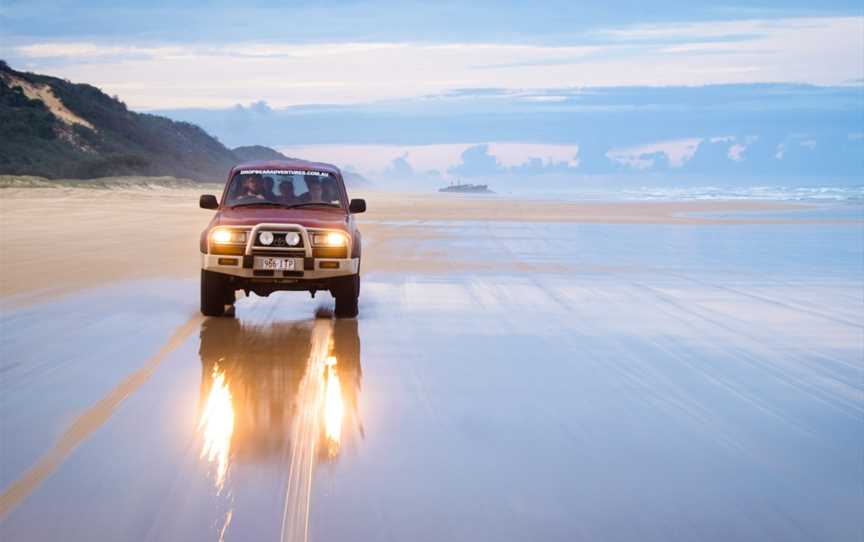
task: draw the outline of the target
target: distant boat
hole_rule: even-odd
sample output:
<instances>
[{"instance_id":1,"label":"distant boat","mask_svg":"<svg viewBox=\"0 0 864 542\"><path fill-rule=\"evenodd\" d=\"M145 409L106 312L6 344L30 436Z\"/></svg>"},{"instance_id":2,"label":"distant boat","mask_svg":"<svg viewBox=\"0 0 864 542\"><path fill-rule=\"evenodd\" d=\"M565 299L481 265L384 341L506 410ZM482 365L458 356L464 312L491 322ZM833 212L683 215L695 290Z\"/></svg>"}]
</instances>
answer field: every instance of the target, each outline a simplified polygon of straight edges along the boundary
<instances>
[{"instance_id":1,"label":"distant boat","mask_svg":"<svg viewBox=\"0 0 864 542\"><path fill-rule=\"evenodd\" d=\"M456 183L453 183L446 187L440 188L438 192L453 193L484 193L488 194L490 193L495 193L489 189L487 184L463 184L457 181Z\"/></svg>"}]
</instances>

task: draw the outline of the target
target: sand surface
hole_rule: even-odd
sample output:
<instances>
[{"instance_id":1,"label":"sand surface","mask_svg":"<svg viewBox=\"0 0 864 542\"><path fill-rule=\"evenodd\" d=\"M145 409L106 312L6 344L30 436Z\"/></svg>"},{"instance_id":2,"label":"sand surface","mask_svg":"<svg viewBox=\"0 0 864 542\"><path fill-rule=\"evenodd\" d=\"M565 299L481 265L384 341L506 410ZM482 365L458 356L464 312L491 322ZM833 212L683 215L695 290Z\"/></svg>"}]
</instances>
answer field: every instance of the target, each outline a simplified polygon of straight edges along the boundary
<instances>
[{"instance_id":1,"label":"sand surface","mask_svg":"<svg viewBox=\"0 0 864 542\"><path fill-rule=\"evenodd\" d=\"M159 276L196 277L199 267L198 239L213 213L196 207L201 189L132 189L112 190L69 187L65 188L7 188L0 191L0 249L0 296L8 303L18 304L117 280ZM371 192L366 194L369 212L359 217L364 238L363 271L443 273L456 270L511 270L545 272L561 272L570 269L559 264L536 266L527 261L507 260L494 262L410 240L447 240L459 235L453 226L467 222L511 222L593 224L666 224L673 225L805 223L808 219L762 219L756 214L746 218L698 217L692 214L796 210L802 205L777 202L734 201L682 202L564 202L438 195L405 195ZM218 193L218 187L206 187L202 190Z\"/></svg>"},{"instance_id":2,"label":"sand surface","mask_svg":"<svg viewBox=\"0 0 864 542\"><path fill-rule=\"evenodd\" d=\"M198 236L212 212L197 209L197 190L12 189L2 190L2 307L0 321L0 541L72 540L295 541L658 541L861 541L864 405L864 237L861 222L812 220L827 213L784 214L787 204L741 202L681 203L574 203L368 194L370 212L362 217L365 246L359 318L334 320L329 294L284 293L238 299L236 318L203 318L198 311Z\"/></svg>"}]
</instances>

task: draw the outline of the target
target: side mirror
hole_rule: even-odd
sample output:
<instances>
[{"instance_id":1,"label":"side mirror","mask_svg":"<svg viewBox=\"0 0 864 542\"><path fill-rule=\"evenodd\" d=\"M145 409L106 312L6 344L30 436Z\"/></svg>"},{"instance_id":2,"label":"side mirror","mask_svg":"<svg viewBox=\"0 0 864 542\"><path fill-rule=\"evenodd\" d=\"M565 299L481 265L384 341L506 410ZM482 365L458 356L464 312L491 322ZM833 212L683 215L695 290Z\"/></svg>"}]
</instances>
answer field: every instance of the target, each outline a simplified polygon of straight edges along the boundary
<instances>
[{"instance_id":1,"label":"side mirror","mask_svg":"<svg viewBox=\"0 0 864 542\"><path fill-rule=\"evenodd\" d=\"M349 206L349 211L352 213L362 213L366 211L366 203L364 199L351 199Z\"/></svg>"},{"instance_id":2,"label":"side mirror","mask_svg":"<svg viewBox=\"0 0 864 542\"><path fill-rule=\"evenodd\" d=\"M199 199L199 204L200 208L205 209L217 209L219 205L216 196L207 194L208 195L201 195Z\"/></svg>"}]
</instances>

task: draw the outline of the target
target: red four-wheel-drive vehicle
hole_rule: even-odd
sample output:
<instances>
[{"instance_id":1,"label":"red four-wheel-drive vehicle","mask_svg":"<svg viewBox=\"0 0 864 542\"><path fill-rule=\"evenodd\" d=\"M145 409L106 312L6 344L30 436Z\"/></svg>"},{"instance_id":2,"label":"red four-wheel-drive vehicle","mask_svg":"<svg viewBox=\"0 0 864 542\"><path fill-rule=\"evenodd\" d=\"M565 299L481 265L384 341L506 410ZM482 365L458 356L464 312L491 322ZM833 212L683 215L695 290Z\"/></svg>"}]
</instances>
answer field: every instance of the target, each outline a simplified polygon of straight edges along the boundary
<instances>
[{"instance_id":1,"label":"red four-wheel-drive vehicle","mask_svg":"<svg viewBox=\"0 0 864 542\"><path fill-rule=\"evenodd\" d=\"M280 290L308 291L313 295L320 290L329 290L335 299L335 312L340 318L357 316L360 285L361 238L353 216L366 210L366 202L361 199L349 200L340 170L333 165L297 160L244 163L231 170L220 201L213 195L201 195L200 207L217 211L200 240L202 257L201 284L201 312L208 316L232 315L236 289L264 296Z\"/></svg>"}]
</instances>

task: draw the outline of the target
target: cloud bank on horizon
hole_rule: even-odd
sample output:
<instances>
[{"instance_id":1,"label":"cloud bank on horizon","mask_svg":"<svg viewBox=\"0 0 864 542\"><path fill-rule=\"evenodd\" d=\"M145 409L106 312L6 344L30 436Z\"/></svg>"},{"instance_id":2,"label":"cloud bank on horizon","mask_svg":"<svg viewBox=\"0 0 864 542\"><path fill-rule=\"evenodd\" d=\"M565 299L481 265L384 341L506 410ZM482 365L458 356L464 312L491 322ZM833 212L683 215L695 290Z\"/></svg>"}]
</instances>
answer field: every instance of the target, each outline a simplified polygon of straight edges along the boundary
<instances>
[{"instance_id":1,"label":"cloud bank on horizon","mask_svg":"<svg viewBox=\"0 0 864 542\"><path fill-rule=\"evenodd\" d=\"M150 110L199 124L229 145L266 144L303 157L327 159L376 177L436 181L446 178L592 174L679 173L757 178L795 176L861 181L864 167L864 21L858 2L828 1L816 8L802 1L753 1L735 6L701 6L684 1L583 3L551 1L542 5L489 1L426 3L346 1L327 6L299 1L288 8L277 2L183 4L96 0L81 6L41 0L10 0L0 10L4 35L0 56L17 69L48 73L96 85L136 109Z\"/></svg>"},{"instance_id":2,"label":"cloud bank on horizon","mask_svg":"<svg viewBox=\"0 0 864 542\"><path fill-rule=\"evenodd\" d=\"M287 155L336 163L376 179L434 185L450 179L494 179L497 185L510 176L522 179L549 176L571 179L575 176L632 176L642 182L652 175L672 185L682 182L848 184L862 185L864 163L864 114L861 88L777 84L688 87L631 87L548 90L555 100L536 100L536 95L502 89L465 90L447 95L375 104L274 109L262 102L223 110L193 109L166 111L171 116L199 124L231 146L252 140L279 148Z\"/></svg>"}]
</instances>

